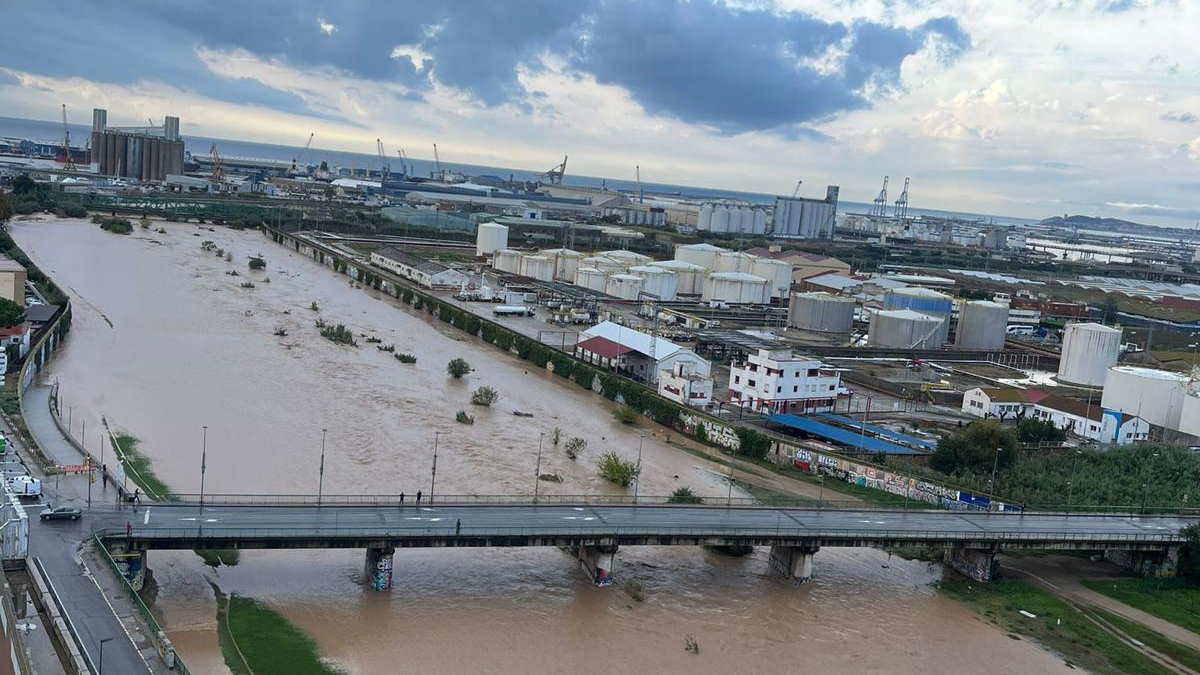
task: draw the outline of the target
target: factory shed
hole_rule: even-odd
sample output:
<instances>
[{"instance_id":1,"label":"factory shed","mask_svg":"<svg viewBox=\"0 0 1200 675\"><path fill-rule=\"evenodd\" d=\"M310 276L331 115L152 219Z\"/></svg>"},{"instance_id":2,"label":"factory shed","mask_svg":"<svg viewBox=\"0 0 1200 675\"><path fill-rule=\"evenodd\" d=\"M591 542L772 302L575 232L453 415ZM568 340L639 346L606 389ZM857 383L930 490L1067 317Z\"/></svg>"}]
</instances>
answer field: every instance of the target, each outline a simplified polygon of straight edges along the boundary
<instances>
[{"instance_id":1,"label":"factory shed","mask_svg":"<svg viewBox=\"0 0 1200 675\"><path fill-rule=\"evenodd\" d=\"M871 454L882 453L888 455L902 455L917 456L927 454L915 449L823 423L807 417L788 413L771 415L767 418L770 423L782 426L844 446L848 450Z\"/></svg>"}]
</instances>

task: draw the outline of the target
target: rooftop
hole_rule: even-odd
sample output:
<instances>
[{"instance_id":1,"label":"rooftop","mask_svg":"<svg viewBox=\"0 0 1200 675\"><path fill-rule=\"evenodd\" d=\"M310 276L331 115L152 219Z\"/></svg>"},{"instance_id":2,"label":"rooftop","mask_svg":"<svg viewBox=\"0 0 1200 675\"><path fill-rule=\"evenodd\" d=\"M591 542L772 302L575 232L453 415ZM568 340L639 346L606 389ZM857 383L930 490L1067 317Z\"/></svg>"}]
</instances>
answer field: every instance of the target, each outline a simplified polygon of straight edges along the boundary
<instances>
[{"instance_id":1,"label":"rooftop","mask_svg":"<svg viewBox=\"0 0 1200 675\"><path fill-rule=\"evenodd\" d=\"M451 269L443 264L417 257L399 250L393 247L384 247L375 252L376 254L412 268L430 274L435 274Z\"/></svg>"},{"instance_id":2,"label":"rooftop","mask_svg":"<svg viewBox=\"0 0 1200 675\"><path fill-rule=\"evenodd\" d=\"M1097 402L1090 403L1077 399L1059 396L1046 396L1036 405L1101 423L1104 414L1103 407Z\"/></svg>"},{"instance_id":3,"label":"rooftop","mask_svg":"<svg viewBox=\"0 0 1200 675\"><path fill-rule=\"evenodd\" d=\"M0 271L5 272L24 272L25 268L19 263L9 258L0 256Z\"/></svg>"},{"instance_id":4,"label":"rooftop","mask_svg":"<svg viewBox=\"0 0 1200 675\"><path fill-rule=\"evenodd\" d=\"M1045 392L1034 389L1000 388L992 388L980 388L990 401L996 403L1028 403L1035 404L1049 396Z\"/></svg>"},{"instance_id":5,"label":"rooftop","mask_svg":"<svg viewBox=\"0 0 1200 675\"><path fill-rule=\"evenodd\" d=\"M589 338L603 337L647 356L651 354L653 343L653 354L655 359L660 360L669 356L681 350L680 346L667 340L655 337L610 321L605 321L581 332Z\"/></svg>"},{"instance_id":6,"label":"rooftop","mask_svg":"<svg viewBox=\"0 0 1200 675\"><path fill-rule=\"evenodd\" d=\"M576 349L581 349L597 355L602 358L613 359L621 355L634 351L628 347L602 337L597 336L579 342L575 344Z\"/></svg>"}]
</instances>

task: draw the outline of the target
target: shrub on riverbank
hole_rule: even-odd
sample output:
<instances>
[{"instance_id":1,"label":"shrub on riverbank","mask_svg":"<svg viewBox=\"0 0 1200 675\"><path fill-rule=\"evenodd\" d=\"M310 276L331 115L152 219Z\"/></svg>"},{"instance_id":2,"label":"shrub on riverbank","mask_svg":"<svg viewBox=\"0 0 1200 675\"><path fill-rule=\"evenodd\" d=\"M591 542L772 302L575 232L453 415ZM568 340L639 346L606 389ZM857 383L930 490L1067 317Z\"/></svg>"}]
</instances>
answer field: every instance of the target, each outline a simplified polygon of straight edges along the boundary
<instances>
[{"instance_id":1,"label":"shrub on riverbank","mask_svg":"<svg viewBox=\"0 0 1200 675\"><path fill-rule=\"evenodd\" d=\"M405 353L395 353L395 358L402 363L411 364L415 364L417 361L417 357L413 355Z\"/></svg>"},{"instance_id":2,"label":"shrub on riverbank","mask_svg":"<svg viewBox=\"0 0 1200 675\"><path fill-rule=\"evenodd\" d=\"M250 270L258 270L266 268L266 263L265 259L261 256L250 256L248 264Z\"/></svg>"},{"instance_id":3,"label":"shrub on riverbank","mask_svg":"<svg viewBox=\"0 0 1200 675\"><path fill-rule=\"evenodd\" d=\"M639 416L638 412L634 409L628 406L621 406L613 411L613 417L618 421L626 425L631 425L635 424Z\"/></svg>"},{"instance_id":4,"label":"shrub on riverbank","mask_svg":"<svg viewBox=\"0 0 1200 675\"><path fill-rule=\"evenodd\" d=\"M691 504L699 504L704 502L703 498L693 492L691 488L687 486L683 486L674 490L668 499L668 503Z\"/></svg>"},{"instance_id":5,"label":"shrub on riverbank","mask_svg":"<svg viewBox=\"0 0 1200 675\"><path fill-rule=\"evenodd\" d=\"M105 218L100 221L100 229L116 234L121 234L125 235L130 234L133 230L133 225L128 219L109 218Z\"/></svg>"},{"instance_id":6,"label":"shrub on riverbank","mask_svg":"<svg viewBox=\"0 0 1200 675\"><path fill-rule=\"evenodd\" d=\"M475 418L461 409L455 416L455 420L460 423L468 425L474 424Z\"/></svg>"},{"instance_id":7,"label":"shrub on riverbank","mask_svg":"<svg viewBox=\"0 0 1200 675\"><path fill-rule=\"evenodd\" d=\"M333 342L350 346L357 346L354 336L353 331L349 330L342 324L330 325L319 319L314 323L319 330L320 335Z\"/></svg>"},{"instance_id":8,"label":"shrub on riverbank","mask_svg":"<svg viewBox=\"0 0 1200 675\"><path fill-rule=\"evenodd\" d=\"M628 487L637 475L637 465L632 461L623 459L613 451L609 451L601 455L597 463L597 470L599 476L622 487Z\"/></svg>"},{"instance_id":9,"label":"shrub on riverbank","mask_svg":"<svg viewBox=\"0 0 1200 675\"><path fill-rule=\"evenodd\" d=\"M473 392L471 398L472 405L490 406L496 402L499 398L499 394L494 388L485 385L480 387Z\"/></svg>"}]
</instances>

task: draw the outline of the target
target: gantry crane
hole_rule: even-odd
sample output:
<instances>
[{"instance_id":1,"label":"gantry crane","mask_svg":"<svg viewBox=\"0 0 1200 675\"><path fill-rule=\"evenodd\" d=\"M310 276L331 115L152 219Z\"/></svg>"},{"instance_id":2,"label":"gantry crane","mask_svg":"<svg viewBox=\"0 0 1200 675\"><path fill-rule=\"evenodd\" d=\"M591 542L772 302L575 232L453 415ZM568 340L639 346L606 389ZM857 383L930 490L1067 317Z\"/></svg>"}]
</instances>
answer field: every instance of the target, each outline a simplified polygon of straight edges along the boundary
<instances>
[{"instance_id":1,"label":"gantry crane","mask_svg":"<svg viewBox=\"0 0 1200 675\"><path fill-rule=\"evenodd\" d=\"M542 174L542 177L549 179L549 184L556 185L561 185L562 179L565 172L568 157L565 155L561 164L551 168Z\"/></svg>"},{"instance_id":2,"label":"gantry crane","mask_svg":"<svg viewBox=\"0 0 1200 675\"><path fill-rule=\"evenodd\" d=\"M219 184L224 182L224 169L222 161L215 143L210 146L210 153L213 163L213 167L211 173L211 181Z\"/></svg>"},{"instance_id":3,"label":"gantry crane","mask_svg":"<svg viewBox=\"0 0 1200 675\"><path fill-rule=\"evenodd\" d=\"M880 193L873 201L872 216L882 217L886 215L887 187L889 177L885 175L882 188Z\"/></svg>"},{"instance_id":4,"label":"gantry crane","mask_svg":"<svg viewBox=\"0 0 1200 675\"><path fill-rule=\"evenodd\" d=\"M910 182L910 178L906 176L901 196L895 201L895 210L894 215L898 221L903 222L907 216L908 200L908 191Z\"/></svg>"},{"instance_id":5,"label":"gantry crane","mask_svg":"<svg viewBox=\"0 0 1200 675\"><path fill-rule=\"evenodd\" d=\"M64 132L63 148L64 154L64 171L76 171L76 167L73 160L70 143L69 127L67 121L66 104L62 103L62 117Z\"/></svg>"},{"instance_id":6,"label":"gantry crane","mask_svg":"<svg viewBox=\"0 0 1200 675\"><path fill-rule=\"evenodd\" d=\"M303 149L293 160L291 168L291 173L295 174L299 172L298 168L299 164L306 154L310 147L314 137L315 133L310 133L310 136Z\"/></svg>"},{"instance_id":7,"label":"gantry crane","mask_svg":"<svg viewBox=\"0 0 1200 675\"><path fill-rule=\"evenodd\" d=\"M377 138L377 153L381 163L381 185L382 187L382 182L387 180L389 176L389 166L387 162L384 146L381 139Z\"/></svg>"}]
</instances>

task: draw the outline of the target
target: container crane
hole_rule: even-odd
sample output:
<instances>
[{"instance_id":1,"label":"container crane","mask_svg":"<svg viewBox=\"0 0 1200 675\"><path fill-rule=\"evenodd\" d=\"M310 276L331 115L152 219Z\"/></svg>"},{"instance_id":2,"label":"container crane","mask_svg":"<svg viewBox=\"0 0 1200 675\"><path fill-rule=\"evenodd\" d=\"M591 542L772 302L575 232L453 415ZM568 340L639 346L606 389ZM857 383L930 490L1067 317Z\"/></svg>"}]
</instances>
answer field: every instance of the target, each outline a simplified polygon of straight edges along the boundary
<instances>
[{"instance_id":1,"label":"container crane","mask_svg":"<svg viewBox=\"0 0 1200 675\"><path fill-rule=\"evenodd\" d=\"M895 201L895 210L894 215L898 221L903 222L907 216L908 200L908 190L910 182L910 178L906 176L901 196Z\"/></svg>"},{"instance_id":2,"label":"container crane","mask_svg":"<svg viewBox=\"0 0 1200 675\"><path fill-rule=\"evenodd\" d=\"M792 196L793 199L797 198L802 184L802 180L798 180Z\"/></svg>"},{"instance_id":3,"label":"container crane","mask_svg":"<svg viewBox=\"0 0 1200 675\"><path fill-rule=\"evenodd\" d=\"M293 159L291 170L292 174L298 173L298 166L310 147L315 134L310 132L310 136L305 145L303 150Z\"/></svg>"},{"instance_id":4,"label":"container crane","mask_svg":"<svg viewBox=\"0 0 1200 675\"><path fill-rule=\"evenodd\" d=\"M383 183L383 182L387 180L389 176L389 166L387 162L384 146L381 139L377 138L377 153L381 163L381 188Z\"/></svg>"},{"instance_id":5,"label":"container crane","mask_svg":"<svg viewBox=\"0 0 1200 675\"><path fill-rule=\"evenodd\" d=\"M64 132L63 148L64 152L64 171L76 171L77 169L73 161L70 143L69 127L67 121L66 104L62 103L62 117Z\"/></svg>"},{"instance_id":6,"label":"container crane","mask_svg":"<svg viewBox=\"0 0 1200 675\"><path fill-rule=\"evenodd\" d=\"M562 163L548 170L542 174L542 177L548 179L550 184L555 185L561 185L562 179L565 172L568 157L565 155Z\"/></svg>"},{"instance_id":7,"label":"container crane","mask_svg":"<svg viewBox=\"0 0 1200 675\"><path fill-rule=\"evenodd\" d=\"M409 167L407 162L405 156L403 149L398 149L397 154L400 160L401 166L400 166L402 174L406 179L410 174Z\"/></svg>"},{"instance_id":8,"label":"container crane","mask_svg":"<svg viewBox=\"0 0 1200 675\"><path fill-rule=\"evenodd\" d=\"M223 183L225 178L223 164L216 145L214 142L210 148L210 153L213 163L213 167L211 173L211 180L215 183Z\"/></svg>"},{"instance_id":9,"label":"container crane","mask_svg":"<svg viewBox=\"0 0 1200 675\"><path fill-rule=\"evenodd\" d=\"M880 193L873 201L874 206L870 215L882 217L886 215L887 187L889 177L885 175L882 188Z\"/></svg>"}]
</instances>

